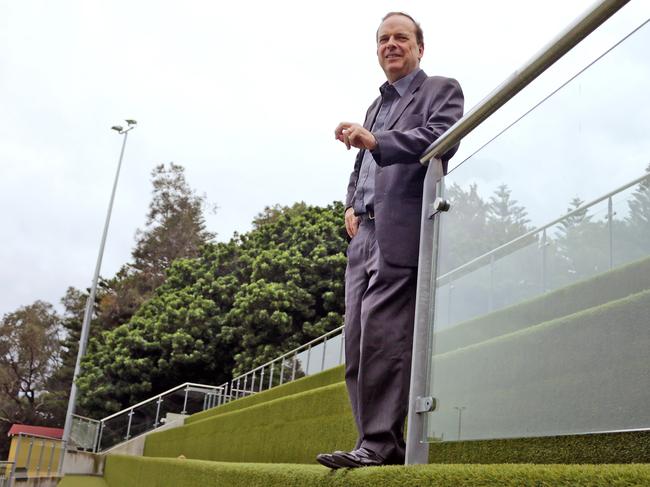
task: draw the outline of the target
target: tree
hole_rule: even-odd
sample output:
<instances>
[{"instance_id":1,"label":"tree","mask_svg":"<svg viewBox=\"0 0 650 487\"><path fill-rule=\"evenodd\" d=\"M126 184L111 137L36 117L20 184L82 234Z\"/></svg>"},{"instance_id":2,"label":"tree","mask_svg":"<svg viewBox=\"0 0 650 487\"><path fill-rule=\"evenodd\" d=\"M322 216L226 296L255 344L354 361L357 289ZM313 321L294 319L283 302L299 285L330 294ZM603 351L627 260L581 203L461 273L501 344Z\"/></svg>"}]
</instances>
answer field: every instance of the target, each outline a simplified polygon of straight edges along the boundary
<instances>
[{"instance_id":1,"label":"tree","mask_svg":"<svg viewBox=\"0 0 650 487\"><path fill-rule=\"evenodd\" d=\"M529 230L528 224L531 221L527 218L527 213L524 207L517 204L518 202L511 198L511 191L506 184L501 184L490 199L487 214L487 222L492 243L495 248L503 244L507 243L524 234Z\"/></svg>"},{"instance_id":2,"label":"tree","mask_svg":"<svg viewBox=\"0 0 650 487\"><path fill-rule=\"evenodd\" d=\"M47 392L42 395L45 407L58 425L62 425L64 421L78 353L78 346L80 338L83 319L88 294L70 286L61 300L64 310L63 315L60 319L61 337L60 363L49 378L46 387ZM91 336L96 336L100 334L95 322L90 325ZM77 408L77 414L85 415L87 411Z\"/></svg>"},{"instance_id":3,"label":"tree","mask_svg":"<svg viewBox=\"0 0 650 487\"><path fill-rule=\"evenodd\" d=\"M60 330L59 319L51 304L39 300L30 305L22 307L11 313L5 314L0 322L0 423L4 423L5 428L12 423L46 424L51 423L53 419L43 400L49 379L60 362Z\"/></svg>"},{"instance_id":4,"label":"tree","mask_svg":"<svg viewBox=\"0 0 650 487\"><path fill-rule=\"evenodd\" d=\"M609 241L606 226L606 220L595 220L592 212L597 211L601 208L580 208L585 202L578 197L574 197L567 209L568 214L560 223L554 239L555 253L551 255L552 270L551 277L556 281L553 287L557 287L584 278L606 271L609 267Z\"/></svg>"},{"instance_id":5,"label":"tree","mask_svg":"<svg viewBox=\"0 0 650 487\"><path fill-rule=\"evenodd\" d=\"M343 323L343 278L346 262L344 252L346 243L342 218L344 207L338 202L323 208L297 203L293 207L269 207L253 221L253 230L243 235L236 235L228 243L208 243L202 247L198 257L178 259L168 269L164 282L136 312L128 322L103 333L101 337L92 341L78 384L81 392L81 405L95 412L94 416L110 413L186 381L220 384L237 374L271 359Z\"/></svg>"},{"instance_id":6,"label":"tree","mask_svg":"<svg viewBox=\"0 0 650 487\"><path fill-rule=\"evenodd\" d=\"M129 321L138 308L152 296L154 290L164 282L166 273L173 261L182 258L193 258L199 256L201 247L213 239L215 235L206 230L203 212L206 205L205 196L199 196L190 187L185 178L184 167L170 162L169 166L161 165L156 166L151 173L153 190L145 227L136 232L136 246L132 252L133 262L123 266L113 278L102 280L100 285L98 326L104 330L109 330Z\"/></svg>"},{"instance_id":7,"label":"tree","mask_svg":"<svg viewBox=\"0 0 650 487\"><path fill-rule=\"evenodd\" d=\"M630 211L625 219L626 229L620 231L627 237L617 239L618 246L626 246L623 253L630 259L644 257L650 254L650 176L638 184L627 203ZM650 173L650 165L647 165L646 172Z\"/></svg>"}]
</instances>

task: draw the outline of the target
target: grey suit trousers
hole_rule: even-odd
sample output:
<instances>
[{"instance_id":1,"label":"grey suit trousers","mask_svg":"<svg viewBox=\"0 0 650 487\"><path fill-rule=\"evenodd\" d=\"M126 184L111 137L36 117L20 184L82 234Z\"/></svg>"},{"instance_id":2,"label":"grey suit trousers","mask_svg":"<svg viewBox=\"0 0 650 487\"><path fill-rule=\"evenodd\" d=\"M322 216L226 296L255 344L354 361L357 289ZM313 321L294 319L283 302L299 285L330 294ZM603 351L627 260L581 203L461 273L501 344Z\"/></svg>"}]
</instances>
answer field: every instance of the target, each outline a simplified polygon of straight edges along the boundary
<instances>
[{"instance_id":1,"label":"grey suit trousers","mask_svg":"<svg viewBox=\"0 0 650 487\"><path fill-rule=\"evenodd\" d=\"M348 248L345 299L346 303L345 328L346 382L353 412L359 434L357 447L366 447L390 461L403 462L405 450L403 427L407 412L411 361L417 269L413 267L400 267L391 265L384 260L376 240L374 221L363 217L357 235L352 239Z\"/></svg>"}]
</instances>

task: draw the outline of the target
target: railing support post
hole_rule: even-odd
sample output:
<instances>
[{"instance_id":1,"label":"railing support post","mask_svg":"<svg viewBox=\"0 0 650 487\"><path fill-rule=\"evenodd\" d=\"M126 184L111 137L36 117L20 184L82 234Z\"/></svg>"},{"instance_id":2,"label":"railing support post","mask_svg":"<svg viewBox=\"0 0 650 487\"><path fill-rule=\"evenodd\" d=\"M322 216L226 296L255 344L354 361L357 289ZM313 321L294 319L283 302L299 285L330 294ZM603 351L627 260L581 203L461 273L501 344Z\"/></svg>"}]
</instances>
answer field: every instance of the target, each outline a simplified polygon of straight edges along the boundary
<instances>
[{"instance_id":1,"label":"railing support post","mask_svg":"<svg viewBox=\"0 0 650 487\"><path fill-rule=\"evenodd\" d=\"M429 348L433 313L439 229L439 216L432 215L432 207L439 185L442 189L442 182L438 183L443 175L442 161L436 159L429 162L424 182L418 272L411 372L406 447L406 464L428 464L428 444L424 442L425 430L425 416L417 406L419 398L423 398L428 394Z\"/></svg>"}]
</instances>

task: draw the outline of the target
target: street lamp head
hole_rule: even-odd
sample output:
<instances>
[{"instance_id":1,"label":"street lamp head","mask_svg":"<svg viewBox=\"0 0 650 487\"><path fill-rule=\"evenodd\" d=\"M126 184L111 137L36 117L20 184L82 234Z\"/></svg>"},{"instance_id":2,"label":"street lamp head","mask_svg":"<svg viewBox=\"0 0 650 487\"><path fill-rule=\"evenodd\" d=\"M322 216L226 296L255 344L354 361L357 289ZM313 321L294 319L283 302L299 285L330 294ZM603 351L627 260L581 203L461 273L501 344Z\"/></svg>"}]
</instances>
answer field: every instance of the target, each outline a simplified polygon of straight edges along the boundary
<instances>
[{"instance_id":1,"label":"street lamp head","mask_svg":"<svg viewBox=\"0 0 650 487\"><path fill-rule=\"evenodd\" d=\"M123 127L121 126L115 125L117 126L112 126L111 129L117 131L117 132L121 132L123 129Z\"/></svg>"},{"instance_id":2,"label":"street lamp head","mask_svg":"<svg viewBox=\"0 0 650 487\"><path fill-rule=\"evenodd\" d=\"M132 119L127 119L125 120L129 126L134 125L138 124L137 123L137 121Z\"/></svg>"}]
</instances>

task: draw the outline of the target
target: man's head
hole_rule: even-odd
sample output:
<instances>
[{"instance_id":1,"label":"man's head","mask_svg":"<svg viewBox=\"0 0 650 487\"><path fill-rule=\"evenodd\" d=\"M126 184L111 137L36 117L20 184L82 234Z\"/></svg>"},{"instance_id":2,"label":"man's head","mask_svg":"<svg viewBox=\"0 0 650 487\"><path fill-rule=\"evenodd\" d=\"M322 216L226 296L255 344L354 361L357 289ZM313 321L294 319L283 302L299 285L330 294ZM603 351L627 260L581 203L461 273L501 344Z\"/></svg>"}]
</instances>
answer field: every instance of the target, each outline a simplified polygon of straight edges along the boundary
<instances>
[{"instance_id":1,"label":"man's head","mask_svg":"<svg viewBox=\"0 0 650 487\"><path fill-rule=\"evenodd\" d=\"M412 17L404 13L398 12L390 12L383 19L377 32L377 52L379 63L384 71L389 82L392 83L407 75L419 66L419 62L424 52L423 31Z\"/></svg>"}]
</instances>

